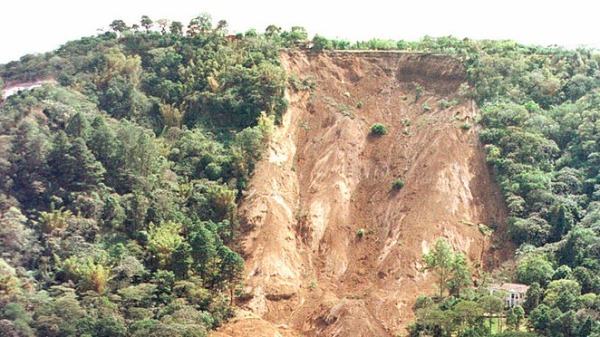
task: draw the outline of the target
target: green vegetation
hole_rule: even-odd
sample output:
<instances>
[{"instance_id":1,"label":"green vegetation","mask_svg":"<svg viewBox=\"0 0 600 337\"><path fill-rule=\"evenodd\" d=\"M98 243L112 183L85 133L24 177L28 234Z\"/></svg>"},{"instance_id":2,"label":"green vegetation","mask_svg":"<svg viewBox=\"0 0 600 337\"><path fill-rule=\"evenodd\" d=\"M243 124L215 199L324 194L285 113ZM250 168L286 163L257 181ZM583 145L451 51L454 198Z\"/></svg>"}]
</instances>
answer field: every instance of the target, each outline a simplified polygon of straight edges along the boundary
<instances>
[{"instance_id":1,"label":"green vegetation","mask_svg":"<svg viewBox=\"0 0 600 337\"><path fill-rule=\"evenodd\" d=\"M424 258L425 270L431 271L437 280L437 284L439 292L438 297L441 299L446 296L446 291L453 295L459 295L462 289L466 287L469 283L469 273L468 273L466 256L461 253L453 252L449 244L444 239L438 239L434 244L429 253L425 254Z\"/></svg>"},{"instance_id":2,"label":"green vegetation","mask_svg":"<svg viewBox=\"0 0 600 337\"><path fill-rule=\"evenodd\" d=\"M456 106L458 103L458 101L454 99L455 100L450 100L442 99L438 101L438 105L439 109L444 110L450 107Z\"/></svg>"},{"instance_id":3,"label":"green vegetation","mask_svg":"<svg viewBox=\"0 0 600 337\"><path fill-rule=\"evenodd\" d=\"M392 184L392 190L397 191L401 190L404 187L405 183L402 179L396 179Z\"/></svg>"},{"instance_id":4,"label":"green vegetation","mask_svg":"<svg viewBox=\"0 0 600 337\"><path fill-rule=\"evenodd\" d=\"M510 213L506 225L518 248L514 280L530 285L523 308L505 311L498 298L468 287L469 273L464 255L452 251L447 243L438 240L424 261L438 281L439 297L419 299L412 333L439 336L485 336L498 332L498 336L600 336L600 146L600 55L590 50L519 45L515 42L426 37L416 42L375 39L353 43L316 36L310 42L305 28L293 26L289 32L271 24L262 34L254 31L227 37L227 24L202 13L187 24L142 17L140 23L129 26L121 20L112 21L110 32L69 42L52 53L23 56L19 61L0 66L0 91L6 84L54 77L58 83L9 97L0 107L0 232L0 331L22 336L202 336L225 321L232 313L232 297L241 277L243 262L235 250L241 224L236 214L237 203L276 123L288 106L283 93L290 83L296 90L314 90L315 79L289 80L277 57L281 48L311 48L316 52L332 49L406 50L450 55L465 62L470 90L462 90L481 108L481 138ZM369 133L378 136L388 133L384 124L374 123ZM337 103L332 106L352 118L352 108ZM422 97L425 89L415 84L414 103ZM440 110L456 105L455 100L439 101ZM461 129L473 127L465 121Z\"/></svg>"},{"instance_id":5,"label":"green vegetation","mask_svg":"<svg viewBox=\"0 0 600 337\"><path fill-rule=\"evenodd\" d=\"M378 123L373 123L370 129L370 134L376 136L381 136L387 134L387 128L384 124Z\"/></svg>"},{"instance_id":6,"label":"green vegetation","mask_svg":"<svg viewBox=\"0 0 600 337\"><path fill-rule=\"evenodd\" d=\"M184 36L182 24L143 17L139 25L129 26L117 19L111 24L112 32L67 43L56 51L0 66L0 75L7 83L54 77L59 85L48 85L9 97L0 108L0 225L0 335L23 336L206 336L206 332L222 324L232 313L233 297L244 267L236 244L240 223L236 210L238 200L270 136L273 124L288 106L283 95L289 81L277 58L281 43L266 35L246 36L233 41L227 40L225 21L213 27L211 17L204 13L191 21ZM298 44L302 36L292 36ZM152 29L157 24L161 32Z\"/></svg>"},{"instance_id":7,"label":"green vegetation","mask_svg":"<svg viewBox=\"0 0 600 337\"><path fill-rule=\"evenodd\" d=\"M482 140L485 145L488 163L493 169L506 200L510 214L506 224L514 241L520 245L515 280L531 286L524 308L535 336L591 336L600 333L600 325L596 317L600 308L595 301L600 291L600 278L593 276L600 272L600 257L594 248L600 241L600 233L597 229L600 218L600 175L598 123L600 119L599 78L599 55L584 49L570 50L519 45L511 41L481 41L461 40L450 38L426 39L412 45L412 49L453 55L464 60L472 87L470 95L481 107ZM451 331L470 336L481 335L442 325L453 315L450 307L439 304L439 316L435 319L440 336ZM517 319L504 312L508 325L515 326ZM459 303L471 299L463 296L452 299ZM418 314L417 325L422 324L422 319ZM460 128L467 129L466 121Z\"/></svg>"},{"instance_id":8,"label":"green vegetation","mask_svg":"<svg viewBox=\"0 0 600 337\"><path fill-rule=\"evenodd\" d=\"M357 230L356 233L357 238L359 239L363 238L365 234L365 229L363 228L361 228Z\"/></svg>"}]
</instances>

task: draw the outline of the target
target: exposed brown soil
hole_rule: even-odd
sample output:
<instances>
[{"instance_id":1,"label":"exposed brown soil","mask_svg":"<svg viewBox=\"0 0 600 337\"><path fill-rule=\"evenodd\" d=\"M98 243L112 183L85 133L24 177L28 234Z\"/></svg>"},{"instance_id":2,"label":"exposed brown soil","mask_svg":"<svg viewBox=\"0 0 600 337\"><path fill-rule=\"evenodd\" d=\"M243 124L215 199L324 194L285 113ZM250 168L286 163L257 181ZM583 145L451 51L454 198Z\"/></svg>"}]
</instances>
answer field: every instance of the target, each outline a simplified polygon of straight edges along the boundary
<instances>
[{"instance_id":1,"label":"exposed brown soil","mask_svg":"<svg viewBox=\"0 0 600 337\"><path fill-rule=\"evenodd\" d=\"M458 95L465 80L465 71L461 63L449 57L406 53L291 53L282 57L283 66L300 82L315 83L314 89L290 92L290 109L275 134L267 156L258 166L239 212L252 228L244 237L243 245L246 263L246 301L239 303L245 309L238 318L217 332L213 336L393 336L404 333L413 316L412 308L418 294L434 294L434 279L422 270L421 259L438 237L449 239L455 249L467 253L476 278L479 270L492 268L509 256L510 246L502 250L491 248L503 247L502 227L490 238L480 232L480 224L503 223L505 209L501 196L487 169L475 127L465 131L460 126L478 113L475 103ZM370 127L375 121L387 125L388 133L381 137L369 135ZM440 99L460 101L457 105L444 109L439 108ZM392 182L401 178L406 184L399 192L392 189Z\"/></svg>"}]
</instances>

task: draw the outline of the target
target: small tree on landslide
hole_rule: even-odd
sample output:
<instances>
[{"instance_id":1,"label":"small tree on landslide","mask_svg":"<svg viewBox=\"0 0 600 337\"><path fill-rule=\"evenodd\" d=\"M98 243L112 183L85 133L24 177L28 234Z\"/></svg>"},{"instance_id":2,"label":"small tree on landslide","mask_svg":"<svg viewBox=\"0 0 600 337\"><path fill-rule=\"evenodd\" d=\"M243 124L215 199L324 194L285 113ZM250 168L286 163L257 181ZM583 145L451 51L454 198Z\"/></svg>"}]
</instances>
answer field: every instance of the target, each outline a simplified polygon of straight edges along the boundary
<instances>
[{"instance_id":1,"label":"small tree on landslide","mask_svg":"<svg viewBox=\"0 0 600 337\"><path fill-rule=\"evenodd\" d=\"M370 134L376 136L381 136L387 134L387 128L384 124L378 123L373 123L370 130Z\"/></svg>"},{"instance_id":2,"label":"small tree on landslide","mask_svg":"<svg viewBox=\"0 0 600 337\"><path fill-rule=\"evenodd\" d=\"M432 270L437 280L440 299L444 297L446 290L450 289L453 293L458 294L462 288L469 284L469 275L466 258L461 252L454 252L446 240L439 238L434 244L431 251L424 255L425 270Z\"/></svg>"}]
</instances>

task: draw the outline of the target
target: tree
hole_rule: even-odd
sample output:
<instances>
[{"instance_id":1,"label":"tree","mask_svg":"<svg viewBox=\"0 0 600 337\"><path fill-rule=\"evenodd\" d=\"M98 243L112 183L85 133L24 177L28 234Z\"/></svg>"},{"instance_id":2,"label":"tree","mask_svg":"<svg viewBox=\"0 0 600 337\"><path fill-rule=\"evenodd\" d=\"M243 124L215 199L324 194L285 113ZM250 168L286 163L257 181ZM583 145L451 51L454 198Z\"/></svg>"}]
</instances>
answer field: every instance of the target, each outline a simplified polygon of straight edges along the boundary
<instances>
[{"instance_id":1,"label":"tree","mask_svg":"<svg viewBox=\"0 0 600 337\"><path fill-rule=\"evenodd\" d=\"M199 274L205 285L208 284L209 279L212 279L216 267L213 263L217 254L217 247L219 243L216 237L216 233L209 229L215 225L210 226L210 223L206 223L199 226L198 230L190 235L191 255L194 261L195 269Z\"/></svg>"},{"instance_id":2,"label":"tree","mask_svg":"<svg viewBox=\"0 0 600 337\"><path fill-rule=\"evenodd\" d=\"M115 317L101 317L96 321L95 328L94 336L101 337L122 337L127 336L127 329L122 319L119 319Z\"/></svg>"},{"instance_id":3,"label":"tree","mask_svg":"<svg viewBox=\"0 0 600 337\"><path fill-rule=\"evenodd\" d=\"M181 226L180 224L173 222L168 222L158 226L150 224L150 239L148 243L148 250L152 253L154 258L157 262L160 269L164 269L166 270L172 267L172 255L184 241L183 237L180 236Z\"/></svg>"},{"instance_id":4,"label":"tree","mask_svg":"<svg viewBox=\"0 0 600 337\"><path fill-rule=\"evenodd\" d=\"M76 191L89 191L97 188L99 183L103 181L103 177L105 170L99 162L97 162L93 154L87 147L84 140L78 137L71 143L64 132L60 131L55 138L54 145L48 156L48 164L49 170L53 177L53 181L58 182L57 186L69 192Z\"/></svg>"},{"instance_id":5,"label":"tree","mask_svg":"<svg viewBox=\"0 0 600 337\"><path fill-rule=\"evenodd\" d=\"M169 27L169 30L171 34L176 35L182 35L183 33L183 25L181 22L177 21L173 21Z\"/></svg>"},{"instance_id":6,"label":"tree","mask_svg":"<svg viewBox=\"0 0 600 337\"><path fill-rule=\"evenodd\" d=\"M21 287L20 281L17 275L15 268L10 265L0 256L0 291L4 294L15 294L20 291Z\"/></svg>"},{"instance_id":7,"label":"tree","mask_svg":"<svg viewBox=\"0 0 600 337\"><path fill-rule=\"evenodd\" d=\"M565 279L570 278L572 271L570 267L566 265L562 265L558 268L557 268L552 277L552 281L553 280Z\"/></svg>"},{"instance_id":8,"label":"tree","mask_svg":"<svg viewBox=\"0 0 600 337\"><path fill-rule=\"evenodd\" d=\"M596 294L600 292L600 279L597 274L593 272L589 269L582 266L578 266L572 271L571 278L578 282L581 286L581 290L582 294L594 293Z\"/></svg>"},{"instance_id":9,"label":"tree","mask_svg":"<svg viewBox=\"0 0 600 337\"><path fill-rule=\"evenodd\" d=\"M226 246L222 245L218 250L218 254L221 260L219 268L219 276L218 280L222 287L229 287L230 291L231 300L231 304L233 304L234 288L237 283L242 275L244 268L244 260L236 253Z\"/></svg>"},{"instance_id":10,"label":"tree","mask_svg":"<svg viewBox=\"0 0 600 337\"><path fill-rule=\"evenodd\" d=\"M590 228L575 228L567 235L566 242L562 247L561 251L559 252L560 262L571 267L575 267L583 262L587 254L590 250L590 246L598 243L598 238L594 230Z\"/></svg>"},{"instance_id":11,"label":"tree","mask_svg":"<svg viewBox=\"0 0 600 337\"><path fill-rule=\"evenodd\" d=\"M55 137L52 148L48 155L48 162L49 172L53 177L52 181L56 182L58 186L64 189L67 189L73 180L75 173L74 171L77 164L75 159L69 154L72 145L66 134L61 130Z\"/></svg>"},{"instance_id":12,"label":"tree","mask_svg":"<svg viewBox=\"0 0 600 337\"><path fill-rule=\"evenodd\" d=\"M490 334L492 331L492 316L501 314L504 308L505 303L501 298L491 295L487 295L480 298L479 301L481 307L485 313L489 315L489 324Z\"/></svg>"},{"instance_id":13,"label":"tree","mask_svg":"<svg viewBox=\"0 0 600 337\"><path fill-rule=\"evenodd\" d=\"M38 335L51 337L68 336L74 336L79 335L77 326L77 322L86 315L85 311L81 306L74 291L66 287L64 294L56 298L51 297L41 298L35 309L35 321L33 325L37 330Z\"/></svg>"},{"instance_id":14,"label":"tree","mask_svg":"<svg viewBox=\"0 0 600 337\"><path fill-rule=\"evenodd\" d=\"M47 206L47 202L42 201L42 197L48 189L48 177L47 156L49 145L48 136L43 133L34 123L24 120L17 125L12 142L11 151L8 152L8 159L11 164L9 174L12 179L12 190L15 196L24 206L33 208L39 206L43 203Z\"/></svg>"},{"instance_id":15,"label":"tree","mask_svg":"<svg viewBox=\"0 0 600 337\"><path fill-rule=\"evenodd\" d=\"M215 28L214 32L223 35L227 34L228 24L229 23L225 20L219 20L216 27Z\"/></svg>"},{"instance_id":16,"label":"tree","mask_svg":"<svg viewBox=\"0 0 600 337\"><path fill-rule=\"evenodd\" d=\"M373 123L370 130L370 134L376 136L381 136L387 134L387 128L384 124L378 123Z\"/></svg>"},{"instance_id":17,"label":"tree","mask_svg":"<svg viewBox=\"0 0 600 337\"><path fill-rule=\"evenodd\" d=\"M539 247L548 241L552 233L552 226L544 219L536 214L533 214L526 219L516 218L511 229L513 238L518 242L523 243L529 243ZM520 176L529 182L521 185L522 186L527 185L536 178L533 178L533 174L525 173Z\"/></svg>"},{"instance_id":18,"label":"tree","mask_svg":"<svg viewBox=\"0 0 600 337\"><path fill-rule=\"evenodd\" d=\"M483 316L484 312L480 304L474 301L467 300L463 300L453 306L452 310L456 315L457 319L461 321L461 326L463 330L468 327L472 327L476 325L478 320ZM459 333L460 336L460 330Z\"/></svg>"},{"instance_id":19,"label":"tree","mask_svg":"<svg viewBox=\"0 0 600 337\"><path fill-rule=\"evenodd\" d=\"M516 277L518 282L528 284L532 284L535 282L544 287L550 279L551 280L554 273L554 270L552 266L543 256L538 255L534 255L520 260L517 269L517 273Z\"/></svg>"},{"instance_id":20,"label":"tree","mask_svg":"<svg viewBox=\"0 0 600 337\"><path fill-rule=\"evenodd\" d=\"M510 308L508 311L506 319L508 327L513 330L518 331L525 316L525 312L522 306L517 305L517 306Z\"/></svg>"},{"instance_id":21,"label":"tree","mask_svg":"<svg viewBox=\"0 0 600 337\"><path fill-rule=\"evenodd\" d=\"M3 330L4 327L0 325L0 336L34 336L34 332L31 328L31 324L33 320L31 313L26 311L24 307L19 303L14 302L5 304L4 311L0 313L2 317L7 319L11 321L11 328L14 328L15 331L13 335L7 329ZM5 331L5 335L2 335L2 331Z\"/></svg>"},{"instance_id":22,"label":"tree","mask_svg":"<svg viewBox=\"0 0 600 337\"><path fill-rule=\"evenodd\" d=\"M200 34L205 34L209 32L212 28L212 18L210 14L206 13L202 13L189 21L187 33L190 36L194 36Z\"/></svg>"},{"instance_id":23,"label":"tree","mask_svg":"<svg viewBox=\"0 0 600 337\"><path fill-rule=\"evenodd\" d=\"M320 51L333 49L333 45L331 41L326 38L316 34L313 38L312 42L312 46L311 49L316 51Z\"/></svg>"},{"instance_id":24,"label":"tree","mask_svg":"<svg viewBox=\"0 0 600 337\"><path fill-rule=\"evenodd\" d=\"M4 99L4 90L5 86L4 82L2 78L0 78L0 101L1 103Z\"/></svg>"},{"instance_id":25,"label":"tree","mask_svg":"<svg viewBox=\"0 0 600 337\"><path fill-rule=\"evenodd\" d=\"M87 259L87 263L83 263L80 267L81 277L80 287L82 291L89 290L95 291L100 294L103 293L110 278L110 268L100 263L93 262L91 259Z\"/></svg>"},{"instance_id":26,"label":"tree","mask_svg":"<svg viewBox=\"0 0 600 337\"><path fill-rule=\"evenodd\" d=\"M442 310L436 306L419 309L416 312L417 322L421 325L424 332L429 336L450 336L452 331L455 329L455 314L450 310Z\"/></svg>"},{"instance_id":27,"label":"tree","mask_svg":"<svg viewBox=\"0 0 600 337\"><path fill-rule=\"evenodd\" d=\"M107 185L116 189L119 184L120 178L120 174L122 170L123 160L118 156L121 146L113 127L106 122L105 118L98 116L92 121L87 144L88 147L94 156L102 165L106 169L105 180Z\"/></svg>"},{"instance_id":28,"label":"tree","mask_svg":"<svg viewBox=\"0 0 600 337\"><path fill-rule=\"evenodd\" d=\"M296 47L303 48L307 46L308 40L308 34L305 28L300 26L293 26L289 32L283 32L281 35L285 42L286 46L291 47Z\"/></svg>"},{"instance_id":29,"label":"tree","mask_svg":"<svg viewBox=\"0 0 600 337\"><path fill-rule=\"evenodd\" d=\"M74 159L75 166L73 172L73 179L69 186L72 191L90 191L98 188L99 184L103 181L103 177L105 170L99 162L95 158L91 152L87 147L84 140L81 138L76 138L73 142L68 155Z\"/></svg>"},{"instance_id":30,"label":"tree","mask_svg":"<svg viewBox=\"0 0 600 337\"><path fill-rule=\"evenodd\" d=\"M193 263L193 260L191 256L191 252L192 250L190 244L186 242L181 242L174 250L171 255L171 261L170 268L173 272L177 279L185 279L188 277L190 269Z\"/></svg>"},{"instance_id":31,"label":"tree","mask_svg":"<svg viewBox=\"0 0 600 337\"><path fill-rule=\"evenodd\" d=\"M592 327L594 326L594 320L589 315L581 324L579 328L578 335L578 337L588 337L590 336L592 331Z\"/></svg>"},{"instance_id":32,"label":"tree","mask_svg":"<svg viewBox=\"0 0 600 337\"><path fill-rule=\"evenodd\" d=\"M280 35L282 30L281 27L272 24L268 26L267 26L265 30L265 36L268 38L276 38Z\"/></svg>"},{"instance_id":33,"label":"tree","mask_svg":"<svg viewBox=\"0 0 600 337\"><path fill-rule=\"evenodd\" d=\"M564 279L561 279L550 282L546 290L543 303L552 308L557 308L564 312L571 310L577 310L579 306L579 298L581 294L581 286L576 281Z\"/></svg>"},{"instance_id":34,"label":"tree","mask_svg":"<svg viewBox=\"0 0 600 337\"><path fill-rule=\"evenodd\" d=\"M562 337L562 326L560 318L561 314L560 310L557 308L551 308L544 304L541 304L529 314L529 321L534 330L539 333L545 336Z\"/></svg>"},{"instance_id":35,"label":"tree","mask_svg":"<svg viewBox=\"0 0 600 337\"><path fill-rule=\"evenodd\" d=\"M530 286L525 296L525 301L523 304L524 309L529 313L533 310L542 302L543 298L543 291L538 283L534 281Z\"/></svg>"},{"instance_id":36,"label":"tree","mask_svg":"<svg viewBox=\"0 0 600 337\"><path fill-rule=\"evenodd\" d=\"M439 297L443 298L447 290L451 285L455 291L463 287L465 283L465 278L468 278L468 270L466 266L466 259L463 254L454 252L446 240L439 238L434 244L430 252L424 255L425 270L431 270L436 277L439 291Z\"/></svg>"},{"instance_id":37,"label":"tree","mask_svg":"<svg viewBox=\"0 0 600 337\"><path fill-rule=\"evenodd\" d=\"M152 106L148 99L140 90L140 83L143 70L140 55L126 56L119 48L114 48L102 55L103 61L103 65L94 77L94 80L98 94L98 107L103 110L107 111L112 117L119 119L128 119L136 121L140 121Z\"/></svg>"},{"instance_id":38,"label":"tree","mask_svg":"<svg viewBox=\"0 0 600 337\"><path fill-rule=\"evenodd\" d=\"M125 22L122 20L114 20L109 26L114 32L121 33L129 29Z\"/></svg>"},{"instance_id":39,"label":"tree","mask_svg":"<svg viewBox=\"0 0 600 337\"><path fill-rule=\"evenodd\" d=\"M159 25L160 30L163 35L167 33L167 28L169 25L169 20L165 19L160 19L155 22Z\"/></svg>"},{"instance_id":40,"label":"tree","mask_svg":"<svg viewBox=\"0 0 600 337\"><path fill-rule=\"evenodd\" d=\"M450 294L457 297L460 296L462 290L467 287L472 283L471 281L470 274L468 269L467 260L465 255L461 253L455 253L454 257L454 261L452 267L452 276L448 283L448 289Z\"/></svg>"},{"instance_id":41,"label":"tree","mask_svg":"<svg viewBox=\"0 0 600 337\"><path fill-rule=\"evenodd\" d=\"M69 137L74 138L78 137L83 139L87 139L88 133L90 131L89 127L90 127L89 123L85 115L80 112L78 112L70 118L65 128L65 132Z\"/></svg>"},{"instance_id":42,"label":"tree","mask_svg":"<svg viewBox=\"0 0 600 337\"><path fill-rule=\"evenodd\" d=\"M32 229L27 227L27 218L21 212L19 208L15 207L11 207L4 211L0 211L0 244L2 248L2 257L14 266L27 266L36 256L40 250L35 234Z\"/></svg>"},{"instance_id":43,"label":"tree","mask_svg":"<svg viewBox=\"0 0 600 337\"><path fill-rule=\"evenodd\" d=\"M146 28L146 32L149 32L153 25L154 21L147 16L148 15L143 15L140 22L142 27Z\"/></svg>"}]
</instances>

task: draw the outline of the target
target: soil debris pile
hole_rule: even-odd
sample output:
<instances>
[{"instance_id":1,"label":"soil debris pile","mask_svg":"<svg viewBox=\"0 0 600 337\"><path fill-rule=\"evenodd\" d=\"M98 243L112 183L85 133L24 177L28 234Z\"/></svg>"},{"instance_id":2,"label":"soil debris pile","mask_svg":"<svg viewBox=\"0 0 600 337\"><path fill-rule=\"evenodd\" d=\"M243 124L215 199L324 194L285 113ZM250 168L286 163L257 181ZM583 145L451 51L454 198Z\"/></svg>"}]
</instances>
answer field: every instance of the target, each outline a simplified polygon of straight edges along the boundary
<instances>
[{"instance_id":1,"label":"soil debris pile","mask_svg":"<svg viewBox=\"0 0 600 337\"><path fill-rule=\"evenodd\" d=\"M258 166L240 210L250 229L243 240L246 263L245 295L241 306L250 311L219 331L216 336L260 335L269 336L394 336L410 323L417 294L434 292L433 278L422 271L421 258L437 238L443 237L468 256L473 271L490 267L505 256L492 245L501 229L490 237L481 229L502 222L505 213L501 196L486 167L484 156L473 121L477 114L475 103L463 96L466 89L464 66L458 61L445 56L405 53L295 53L282 56L282 61L291 77L290 107L275 135L268 154ZM373 135L370 131L373 123L382 123L388 132L384 135Z\"/></svg>"}]
</instances>

